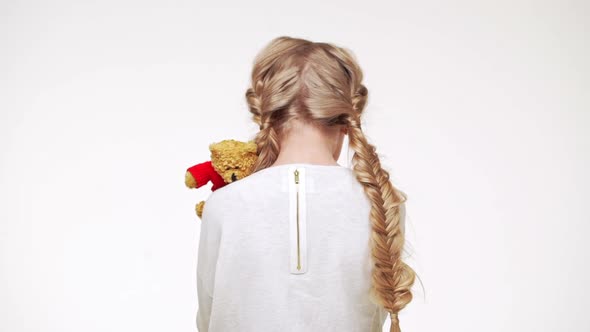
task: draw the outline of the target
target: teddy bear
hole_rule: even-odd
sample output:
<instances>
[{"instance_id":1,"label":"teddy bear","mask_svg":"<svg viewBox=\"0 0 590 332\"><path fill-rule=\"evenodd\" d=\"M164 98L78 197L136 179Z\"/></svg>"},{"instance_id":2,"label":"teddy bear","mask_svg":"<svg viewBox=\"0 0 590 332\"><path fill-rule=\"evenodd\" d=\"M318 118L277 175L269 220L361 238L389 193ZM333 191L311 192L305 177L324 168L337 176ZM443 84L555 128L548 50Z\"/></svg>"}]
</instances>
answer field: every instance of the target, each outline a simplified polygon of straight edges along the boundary
<instances>
[{"instance_id":1,"label":"teddy bear","mask_svg":"<svg viewBox=\"0 0 590 332\"><path fill-rule=\"evenodd\" d=\"M230 183L235 182L253 173L253 167L257 159L257 146L254 141L249 141L245 142L232 139L229 139L208 145L211 153L211 160L188 167L185 173L185 185L189 188L198 188L206 184L211 181L213 185L210 191L214 191ZM195 209L199 218L201 218L205 203L205 201L202 201L197 204Z\"/></svg>"}]
</instances>

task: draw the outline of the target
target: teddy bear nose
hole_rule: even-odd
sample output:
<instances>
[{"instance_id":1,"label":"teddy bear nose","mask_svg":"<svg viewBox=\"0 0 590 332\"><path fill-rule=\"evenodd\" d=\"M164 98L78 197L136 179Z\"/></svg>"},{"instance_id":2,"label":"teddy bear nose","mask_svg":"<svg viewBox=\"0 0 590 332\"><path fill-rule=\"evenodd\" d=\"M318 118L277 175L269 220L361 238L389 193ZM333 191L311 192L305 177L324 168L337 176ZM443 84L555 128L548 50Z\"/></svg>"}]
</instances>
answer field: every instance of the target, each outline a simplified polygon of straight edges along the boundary
<instances>
[{"instance_id":1,"label":"teddy bear nose","mask_svg":"<svg viewBox=\"0 0 590 332\"><path fill-rule=\"evenodd\" d=\"M232 182L237 181L237 177L234 172L233 174L232 172L232 174L231 178Z\"/></svg>"}]
</instances>

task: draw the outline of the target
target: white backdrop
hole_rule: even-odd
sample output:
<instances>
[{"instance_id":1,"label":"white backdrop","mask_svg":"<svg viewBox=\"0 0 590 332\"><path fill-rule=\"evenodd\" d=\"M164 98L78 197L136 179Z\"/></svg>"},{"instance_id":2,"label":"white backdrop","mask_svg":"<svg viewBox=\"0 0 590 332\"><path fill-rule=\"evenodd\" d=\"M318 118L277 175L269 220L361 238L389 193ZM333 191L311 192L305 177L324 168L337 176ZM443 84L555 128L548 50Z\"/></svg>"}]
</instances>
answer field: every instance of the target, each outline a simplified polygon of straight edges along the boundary
<instances>
[{"instance_id":1,"label":"white backdrop","mask_svg":"<svg viewBox=\"0 0 590 332\"><path fill-rule=\"evenodd\" d=\"M590 196L590 68L589 25L590 7L586 1L436 1L422 2L348 1L298 2L254 1L229 2L108 0L104 1L2 1L0 14L0 331L14 332L35 331L196 331L196 256L200 226L193 205L210 194L208 188L191 191L184 187L184 169L209 158L208 144L227 138L249 140L258 128L251 122L244 97L254 56L273 37L284 35L334 43L352 49L362 66L370 95L364 125L397 186L408 194L407 260L418 272L413 301L399 314L403 331L495 332L500 331L590 331L590 286L587 200Z\"/></svg>"}]
</instances>

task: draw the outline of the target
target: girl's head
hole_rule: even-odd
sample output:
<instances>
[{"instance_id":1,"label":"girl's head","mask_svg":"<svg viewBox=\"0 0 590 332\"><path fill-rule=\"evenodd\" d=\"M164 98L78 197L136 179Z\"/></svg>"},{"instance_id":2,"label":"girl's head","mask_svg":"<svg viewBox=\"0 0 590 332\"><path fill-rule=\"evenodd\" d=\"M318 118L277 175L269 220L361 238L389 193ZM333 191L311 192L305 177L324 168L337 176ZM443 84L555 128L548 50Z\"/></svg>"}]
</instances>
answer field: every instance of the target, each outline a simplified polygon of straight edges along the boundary
<instances>
[{"instance_id":1,"label":"girl's head","mask_svg":"<svg viewBox=\"0 0 590 332\"><path fill-rule=\"evenodd\" d=\"M361 116L367 103L368 89L362 84L363 74L352 53L348 50L328 43L312 42L304 39L282 36L272 40L256 57L252 73L251 87L247 89L246 98L254 121L261 127L254 140L257 146L258 161L254 167L255 171L271 166L279 154L281 136L296 123L304 123L334 134L340 147L343 131L348 133L350 147L354 152L351 162L353 171L372 203L370 218L373 234L371 241L373 261L371 299L389 311L392 323L390 331L400 331L397 313L412 300L411 290L415 277L413 269L402 261L401 255L405 240L400 223L401 216L400 209L407 196L393 186L388 172L382 168L375 147L369 143L361 128Z\"/></svg>"},{"instance_id":2,"label":"girl's head","mask_svg":"<svg viewBox=\"0 0 590 332\"><path fill-rule=\"evenodd\" d=\"M252 85L245 93L254 121L261 126L257 141L261 149L255 171L270 166L278 156L281 138L292 128L301 125L312 126L326 132L325 136L334 137L340 145L344 136L338 133L345 132L350 125L360 126L360 116L366 103L367 89L361 84L362 72L348 52L340 48L324 43L316 43L301 39L286 37L278 37L273 40L257 55L252 72Z\"/></svg>"}]
</instances>

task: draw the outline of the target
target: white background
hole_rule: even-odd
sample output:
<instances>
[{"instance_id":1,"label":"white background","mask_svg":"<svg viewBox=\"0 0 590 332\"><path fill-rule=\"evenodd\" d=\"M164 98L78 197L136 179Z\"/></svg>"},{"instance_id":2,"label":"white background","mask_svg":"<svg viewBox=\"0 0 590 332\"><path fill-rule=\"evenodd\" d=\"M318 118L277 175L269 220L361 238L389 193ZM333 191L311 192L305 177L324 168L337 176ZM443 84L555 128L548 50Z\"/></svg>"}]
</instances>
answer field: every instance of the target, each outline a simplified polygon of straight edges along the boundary
<instances>
[{"instance_id":1,"label":"white background","mask_svg":"<svg viewBox=\"0 0 590 332\"><path fill-rule=\"evenodd\" d=\"M246 108L245 93L254 56L271 38L284 35L334 43L352 50L362 66L370 96L364 123L365 132L377 148L396 185L408 194L407 259L417 272L413 301L400 314L402 331L537 331L590 331L590 269L588 200L590 196L590 91L589 7L586 1L435 1L425 2L321 1L259 2L108 1L2 1L0 14L0 331L20 332L29 331L196 331L196 256L200 226L193 205L210 194L208 188L191 191L184 187L185 168L209 159L208 143L230 138L247 140L258 130Z\"/></svg>"}]
</instances>

